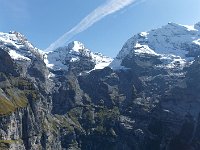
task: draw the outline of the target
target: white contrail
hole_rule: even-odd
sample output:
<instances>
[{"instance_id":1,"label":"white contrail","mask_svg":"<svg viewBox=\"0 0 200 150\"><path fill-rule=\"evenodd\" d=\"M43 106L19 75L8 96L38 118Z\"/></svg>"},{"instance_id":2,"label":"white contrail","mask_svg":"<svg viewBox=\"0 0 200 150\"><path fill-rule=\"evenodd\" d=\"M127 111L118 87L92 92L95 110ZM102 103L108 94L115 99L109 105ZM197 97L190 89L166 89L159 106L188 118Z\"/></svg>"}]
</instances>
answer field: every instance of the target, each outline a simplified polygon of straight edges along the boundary
<instances>
[{"instance_id":1,"label":"white contrail","mask_svg":"<svg viewBox=\"0 0 200 150\"><path fill-rule=\"evenodd\" d=\"M77 25L67 32L62 36L50 45L45 51L51 51L59 47L64 45L65 44L73 37L77 34L84 31L85 30L91 26L95 23L97 22L108 15L109 15L124 8L125 7L130 5L136 2L138 0L107 0L106 3L98 7L88 15L80 21Z\"/></svg>"}]
</instances>

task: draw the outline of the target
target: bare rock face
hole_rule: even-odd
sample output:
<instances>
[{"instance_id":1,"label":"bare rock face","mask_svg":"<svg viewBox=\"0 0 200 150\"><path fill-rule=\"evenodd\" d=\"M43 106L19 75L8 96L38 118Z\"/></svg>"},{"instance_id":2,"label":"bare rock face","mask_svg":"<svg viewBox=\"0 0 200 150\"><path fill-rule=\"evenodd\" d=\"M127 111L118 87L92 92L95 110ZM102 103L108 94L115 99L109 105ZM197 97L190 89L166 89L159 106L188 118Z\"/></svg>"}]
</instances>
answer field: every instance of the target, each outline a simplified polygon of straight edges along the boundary
<instances>
[{"instance_id":1,"label":"bare rock face","mask_svg":"<svg viewBox=\"0 0 200 150\"><path fill-rule=\"evenodd\" d=\"M0 33L0 149L11 150L33 150L37 149L46 150L88 150L92 149L103 150L200 150L200 93L200 88L199 84L200 80L200 44L199 23L193 26L185 26L171 23L161 28L146 32L139 33L127 41L117 56L111 64L112 59L101 54L92 52L85 47L82 43L75 41L64 47L51 52L45 53L34 47L24 36L17 32L5 33Z\"/></svg>"},{"instance_id":2,"label":"bare rock face","mask_svg":"<svg viewBox=\"0 0 200 150\"><path fill-rule=\"evenodd\" d=\"M0 51L0 71L5 73L7 75L11 75L16 76L20 73L17 73L16 66L10 57L8 53L6 53L2 48Z\"/></svg>"}]
</instances>

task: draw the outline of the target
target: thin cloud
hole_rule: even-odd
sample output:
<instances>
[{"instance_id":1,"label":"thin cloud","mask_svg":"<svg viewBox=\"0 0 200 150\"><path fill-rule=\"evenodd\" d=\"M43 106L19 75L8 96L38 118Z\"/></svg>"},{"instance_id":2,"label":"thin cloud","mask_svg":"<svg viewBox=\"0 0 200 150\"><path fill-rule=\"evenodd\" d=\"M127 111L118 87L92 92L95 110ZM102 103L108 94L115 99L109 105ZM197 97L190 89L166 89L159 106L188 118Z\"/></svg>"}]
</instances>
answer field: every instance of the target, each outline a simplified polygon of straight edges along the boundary
<instances>
[{"instance_id":1,"label":"thin cloud","mask_svg":"<svg viewBox=\"0 0 200 150\"><path fill-rule=\"evenodd\" d=\"M108 15L109 15L118 11L128 6L137 2L139 0L107 0L106 3L98 7L88 15L80 21L77 25L67 32L57 40L50 45L45 51L52 51L52 50L64 45L67 42L73 37L79 33L84 31L90 27L95 23L99 21Z\"/></svg>"}]
</instances>

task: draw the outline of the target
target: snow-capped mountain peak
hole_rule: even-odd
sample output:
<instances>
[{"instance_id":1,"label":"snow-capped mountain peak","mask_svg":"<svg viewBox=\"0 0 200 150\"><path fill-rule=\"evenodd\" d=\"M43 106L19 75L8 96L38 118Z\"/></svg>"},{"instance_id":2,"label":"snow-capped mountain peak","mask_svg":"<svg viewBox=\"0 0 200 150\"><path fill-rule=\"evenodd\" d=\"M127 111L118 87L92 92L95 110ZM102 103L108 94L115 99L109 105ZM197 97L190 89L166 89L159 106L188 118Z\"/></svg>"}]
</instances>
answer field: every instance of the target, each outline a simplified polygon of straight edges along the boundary
<instances>
[{"instance_id":1,"label":"snow-capped mountain peak","mask_svg":"<svg viewBox=\"0 0 200 150\"><path fill-rule=\"evenodd\" d=\"M0 47L6 47L6 49L10 55L12 59L22 61L29 61L34 57L38 57L42 58L42 54L41 54L40 50L33 46L25 37L25 36L18 32L14 31L9 31L11 32L7 33L0 32Z\"/></svg>"},{"instance_id":2,"label":"snow-capped mountain peak","mask_svg":"<svg viewBox=\"0 0 200 150\"><path fill-rule=\"evenodd\" d=\"M112 58L110 58L101 54L102 53L94 53L92 52L84 46L84 44L78 41L74 41L68 44L68 46L62 47L61 47L51 52L46 53L45 55L45 59L44 60L47 66L48 67L53 70L55 71L60 70L68 71L73 66L79 64L79 66L77 68L83 65L82 68L85 68L84 71L89 71L97 69L102 69L107 66L112 62Z\"/></svg>"},{"instance_id":3,"label":"snow-capped mountain peak","mask_svg":"<svg viewBox=\"0 0 200 150\"><path fill-rule=\"evenodd\" d=\"M68 44L68 48L77 52L79 52L79 50L81 50L85 49L85 48L84 44L78 41L74 41Z\"/></svg>"},{"instance_id":4,"label":"snow-capped mountain peak","mask_svg":"<svg viewBox=\"0 0 200 150\"><path fill-rule=\"evenodd\" d=\"M179 58L179 63L185 62L185 64L192 62L194 57L200 54L200 23L191 26L172 23L168 23L168 24L160 28L156 29L146 32L142 32L134 36L127 41L117 56L111 64L110 66L114 69L124 68L123 67L122 62L124 58L132 53L139 56L144 55L152 55L160 57L160 59L163 63L163 67L170 68L171 70L174 66L173 63L178 61L177 60L176 58Z\"/></svg>"}]
</instances>

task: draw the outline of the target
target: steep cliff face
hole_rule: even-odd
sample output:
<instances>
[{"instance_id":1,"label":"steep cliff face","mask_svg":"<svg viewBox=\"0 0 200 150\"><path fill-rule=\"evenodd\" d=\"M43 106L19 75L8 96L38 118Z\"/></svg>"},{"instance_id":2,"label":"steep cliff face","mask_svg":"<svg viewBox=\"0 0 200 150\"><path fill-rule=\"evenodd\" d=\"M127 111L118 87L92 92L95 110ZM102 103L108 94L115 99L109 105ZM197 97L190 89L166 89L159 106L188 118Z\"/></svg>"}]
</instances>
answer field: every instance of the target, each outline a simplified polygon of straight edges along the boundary
<instances>
[{"instance_id":1,"label":"steep cliff face","mask_svg":"<svg viewBox=\"0 0 200 150\"><path fill-rule=\"evenodd\" d=\"M26 150L45 149L51 150L67 149L71 150L78 149L86 150L90 149L105 150L109 149L116 150L200 150L200 102L199 87L200 64L199 23L193 26L186 26L171 23L158 29L137 34L126 42L122 49L111 64L112 59L98 53L94 53L87 49L80 42L74 41L64 48L60 48L52 52L43 52L34 47L24 36L16 32L4 33L0 33L0 145L0 149Z\"/></svg>"},{"instance_id":2,"label":"steep cliff face","mask_svg":"<svg viewBox=\"0 0 200 150\"><path fill-rule=\"evenodd\" d=\"M192 91L193 87L198 90L198 85L193 82L198 80L195 74L198 74L199 47L199 28L197 28L198 24L191 26L186 26L169 23L169 24L158 29L147 32L143 32L129 39L111 65L115 69L120 69L118 68L126 69L134 73L134 74L141 82L142 91L136 89L138 98L134 99L133 102L132 114L137 114L134 118L138 119L138 116L142 114L143 117L148 116L149 119L145 119L145 123L148 127L139 126L144 131L145 139L143 145L140 149L163 149L170 149L174 150L179 149L199 149L192 142L195 134L197 134L196 129L198 122L199 111L200 105L198 95L196 90ZM135 111L135 107L142 107L139 110ZM141 113L142 109L146 109L145 114Z\"/></svg>"}]
</instances>

